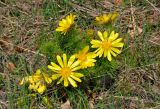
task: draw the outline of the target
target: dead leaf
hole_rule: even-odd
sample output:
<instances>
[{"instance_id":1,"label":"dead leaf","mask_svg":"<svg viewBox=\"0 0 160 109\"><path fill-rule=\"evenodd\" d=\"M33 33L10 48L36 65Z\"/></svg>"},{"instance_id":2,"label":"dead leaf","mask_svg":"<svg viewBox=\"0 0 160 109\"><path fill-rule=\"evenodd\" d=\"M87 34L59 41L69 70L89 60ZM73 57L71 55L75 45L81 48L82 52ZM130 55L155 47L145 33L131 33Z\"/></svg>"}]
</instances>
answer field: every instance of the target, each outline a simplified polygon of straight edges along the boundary
<instances>
[{"instance_id":1,"label":"dead leaf","mask_svg":"<svg viewBox=\"0 0 160 109\"><path fill-rule=\"evenodd\" d=\"M158 33L153 33L151 36L150 40L149 41L152 45L153 46L158 46L156 45L160 46L160 32L156 32Z\"/></svg>"},{"instance_id":2,"label":"dead leaf","mask_svg":"<svg viewBox=\"0 0 160 109\"><path fill-rule=\"evenodd\" d=\"M129 33L132 38L133 38L138 35L142 33L142 29L136 25L133 26L131 23L128 27L129 27L128 33Z\"/></svg>"},{"instance_id":3,"label":"dead leaf","mask_svg":"<svg viewBox=\"0 0 160 109\"><path fill-rule=\"evenodd\" d=\"M8 62L7 64L6 62L6 66L9 71L11 71L15 70L16 67L15 66L12 62Z\"/></svg>"},{"instance_id":4,"label":"dead leaf","mask_svg":"<svg viewBox=\"0 0 160 109\"><path fill-rule=\"evenodd\" d=\"M89 101L89 105L90 109L94 109L94 104L93 106L94 102L93 101Z\"/></svg>"},{"instance_id":5,"label":"dead leaf","mask_svg":"<svg viewBox=\"0 0 160 109\"><path fill-rule=\"evenodd\" d=\"M16 6L23 11L28 12L31 10L31 6L29 4L25 3L18 2L17 1Z\"/></svg>"},{"instance_id":6,"label":"dead leaf","mask_svg":"<svg viewBox=\"0 0 160 109\"><path fill-rule=\"evenodd\" d=\"M70 106L70 101L68 100L63 104L61 105L61 109L72 109L71 104Z\"/></svg>"},{"instance_id":7,"label":"dead leaf","mask_svg":"<svg viewBox=\"0 0 160 109\"><path fill-rule=\"evenodd\" d=\"M43 4L43 0L34 0L31 2L35 5L42 5Z\"/></svg>"},{"instance_id":8,"label":"dead leaf","mask_svg":"<svg viewBox=\"0 0 160 109\"><path fill-rule=\"evenodd\" d=\"M136 104L135 101L131 101L129 105L129 109L138 109Z\"/></svg>"},{"instance_id":9,"label":"dead leaf","mask_svg":"<svg viewBox=\"0 0 160 109\"><path fill-rule=\"evenodd\" d=\"M114 0L114 4L117 5L121 5L123 1L124 0Z\"/></svg>"},{"instance_id":10,"label":"dead leaf","mask_svg":"<svg viewBox=\"0 0 160 109\"><path fill-rule=\"evenodd\" d=\"M153 85L152 87L152 91L155 93L160 94L160 86L159 88L160 84L159 86L157 85Z\"/></svg>"}]
</instances>

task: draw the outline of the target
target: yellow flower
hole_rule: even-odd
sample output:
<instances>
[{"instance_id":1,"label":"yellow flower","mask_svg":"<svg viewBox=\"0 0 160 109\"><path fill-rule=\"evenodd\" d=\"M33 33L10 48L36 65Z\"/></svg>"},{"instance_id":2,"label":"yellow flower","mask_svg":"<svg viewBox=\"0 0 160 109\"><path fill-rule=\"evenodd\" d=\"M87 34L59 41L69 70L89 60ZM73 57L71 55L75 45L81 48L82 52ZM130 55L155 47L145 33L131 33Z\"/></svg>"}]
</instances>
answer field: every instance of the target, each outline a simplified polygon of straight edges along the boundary
<instances>
[{"instance_id":1,"label":"yellow flower","mask_svg":"<svg viewBox=\"0 0 160 109\"><path fill-rule=\"evenodd\" d=\"M94 59L96 56L97 55L93 52L88 52L89 50L89 46L87 46L82 50L78 52L79 53L75 55L78 59L78 60L80 63L82 69L89 67L91 67L95 65L94 61L95 62L97 61Z\"/></svg>"},{"instance_id":2,"label":"yellow flower","mask_svg":"<svg viewBox=\"0 0 160 109\"><path fill-rule=\"evenodd\" d=\"M56 28L56 31L60 31L61 33L65 35L69 30L74 23L74 18L75 20L76 15L71 14L69 15L64 19L63 18L60 22L59 20L59 27Z\"/></svg>"},{"instance_id":3,"label":"yellow flower","mask_svg":"<svg viewBox=\"0 0 160 109\"><path fill-rule=\"evenodd\" d=\"M98 49L94 52L98 55L97 56L101 57L104 53L104 57L108 56L107 57L110 62L112 59L111 55L115 56L116 57L118 53L119 55L121 51L117 48L122 48L124 44L125 43L120 42L122 41L122 38L118 38L119 34L114 32L113 30L110 34L110 35L107 34L109 33L105 31L103 34L99 31L98 30L98 35L101 40L92 40L91 42L92 46L90 47L95 48L96 48Z\"/></svg>"},{"instance_id":4,"label":"yellow flower","mask_svg":"<svg viewBox=\"0 0 160 109\"><path fill-rule=\"evenodd\" d=\"M22 85L27 82L28 84L29 82L29 88L28 86L29 89L39 93L42 94L43 94L43 93L46 89L46 82L48 84L52 82L52 79L46 74L41 72L40 69L38 69L35 74L34 74L30 76L24 77L20 83L20 85Z\"/></svg>"},{"instance_id":5,"label":"yellow flower","mask_svg":"<svg viewBox=\"0 0 160 109\"><path fill-rule=\"evenodd\" d=\"M69 86L69 82L73 87L77 87L77 85L75 81L76 80L77 82L81 82L80 76L81 77L85 76L84 75L80 73L74 72L80 69L82 68L79 66L79 62L77 61L75 61L75 57L76 59L75 55L72 55L67 63L67 58L66 54L63 54L62 58L58 55L57 56L57 60L59 64L60 65L54 64L56 63L51 62L51 65L48 65L48 68L55 72L55 73L57 73L52 75L52 79L55 80L59 78L60 78L58 82L56 83L59 84L63 81L64 81L64 85L65 87ZM63 60L61 59L63 58Z\"/></svg>"},{"instance_id":6,"label":"yellow flower","mask_svg":"<svg viewBox=\"0 0 160 109\"><path fill-rule=\"evenodd\" d=\"M110 13L107 15L108 14L103 14L99 16L95 17L97 18L95 19L98 24L105 24L110 23L114 21L115 21L115 19L120 15L117 13Z\"/></svg>"}]
</instances>

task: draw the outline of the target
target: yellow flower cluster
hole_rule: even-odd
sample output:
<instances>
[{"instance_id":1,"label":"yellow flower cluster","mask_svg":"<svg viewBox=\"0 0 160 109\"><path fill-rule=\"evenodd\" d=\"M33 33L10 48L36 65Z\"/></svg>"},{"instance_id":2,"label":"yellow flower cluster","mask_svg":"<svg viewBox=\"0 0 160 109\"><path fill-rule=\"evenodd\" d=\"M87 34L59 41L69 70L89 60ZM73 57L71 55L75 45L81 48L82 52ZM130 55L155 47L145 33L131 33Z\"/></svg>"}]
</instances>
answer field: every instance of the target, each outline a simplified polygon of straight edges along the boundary
<instances>
[{"instance_id":1,"label":"yellow flower cluster","mask_svg":"<svg viewBox=\"0 0 160 109\"><path fill-rule=\"evenodd\" d=\"M102 57L102 56L106 57L110 61L112 60L112 56L116 57L121 51L120 49L123 47L124 43L122 42L122 38L118 38L119 34L114 31L108 32L106 31L102 32L98 31L97 34L100 40L94 39L93 38L90 42L91 44L91 48L96 49L95 51L91 52L90 51L90 47L86 46L81 50L68 58L66 54L61 55L63 56L57 55L57 63L51 62L48 66L49 69L52 70L53 74L52 73L50 78L47 74L42 72L38 69L35 74L23 78L20 84L29 83L29 89L39 93L42 94L46 89L46 85L51 83L53 79L53 81L57 80L57 84L63 83L64 86L67 87L70 85L74 87L78 86L76 82L82 82L81 77L85 77L84 76L83 74L78 72L78 70L82 69L86 69L86 68L95 66L96 58L97 57ZM66 18L59 21L59 25L56 29L56 31L60 32L65 35L71 28L73 26L76 15L71 14L67 16L66 17ZM99 24L106 24L110 22L112 22L117 18L118 14L116 13L111 13L107 15L106 14L96 17L95 21ZM88 36L89 35L93 35L94 31L91 29L87 31Z\"/></svg>"},{"instance_id":2,"label":"yellow flower cluster","mask_svg":"<svg viewBox=\"0 0 160 109\"><path fill-rule=\"evenodd\" d=\"M34 91L35 92L39 92L37 93L43 94L43 93L46 89L46 84L50 84L52 81L52 80L49 76L48 74L47 76L47 74L40 71L40 69L39 69L35 72L36 73L30 76L27 76L22 79L20 83L20 85L23 85L25 83L29 83L29 88L28 86L29 89Z\"/></svg>"},{"instance_id":3,"label":"yellow flower cluster","mask_svg":"<svg viewBox=\"0 0 160 109\"><path fill-rule=\"evenodd\" d=\"M97 24L105 24L110 23L115 21L115 19L120 15L117 13L110 13L107 15L108 14L103 14L99 16L95 17L97 18L95 19Z\"/></svg>"}]
</instances>

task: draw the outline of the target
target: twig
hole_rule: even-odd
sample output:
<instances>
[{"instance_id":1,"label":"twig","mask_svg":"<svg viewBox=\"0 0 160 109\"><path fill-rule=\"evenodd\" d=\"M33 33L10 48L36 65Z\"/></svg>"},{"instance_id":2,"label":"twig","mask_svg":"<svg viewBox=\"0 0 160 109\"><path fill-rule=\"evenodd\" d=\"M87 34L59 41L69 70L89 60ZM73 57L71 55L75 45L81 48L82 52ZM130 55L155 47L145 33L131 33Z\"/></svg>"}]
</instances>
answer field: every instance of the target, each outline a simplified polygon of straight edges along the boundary
<instances>
[{"instance_id":1,"label":"twig","mask_svg":"<svg viewBox=\"0 0 160 109\"><path fill-rule=\"evenodd\" d=\"M158 8L154 6L154 4L147 0L146 0L154 9L160 13L160 10Z\"/></svg>"},{"instance_id":2,"label":"twig","mask_svg":"<svg viewBox=\"0 0 160 109\"><path fill-rule=\"evenodd\" d=\"M3 104L6 108L7 106L8 105L4 102L0 100L0 104Z\"/></svg>"},{"instance_id":3,"label":"twig","mask_svg":"<svg viewBox=\"0 0 160 109\"><path fill-rule=\"evenodd\" d=\"M32 54L37 54L43 57L47 57L45 55L31 50L29 49L18 46L13 45L13 44L8 42L1 39L0 40L0 44L2 44L7 45L5 44L12 46L14 48L15 48L16 51L27 52L34 53Z\"/></svg>"},{"instance_id":4,"label":"twig","mask_svg":"<svg viewBox=\"0 0 160 109\"><path fill-rule=\"evenodd\" d=\"M160 44L155 42L151 40L148 41L154 44L160 46Z\"/></svg>"}]
</instances>

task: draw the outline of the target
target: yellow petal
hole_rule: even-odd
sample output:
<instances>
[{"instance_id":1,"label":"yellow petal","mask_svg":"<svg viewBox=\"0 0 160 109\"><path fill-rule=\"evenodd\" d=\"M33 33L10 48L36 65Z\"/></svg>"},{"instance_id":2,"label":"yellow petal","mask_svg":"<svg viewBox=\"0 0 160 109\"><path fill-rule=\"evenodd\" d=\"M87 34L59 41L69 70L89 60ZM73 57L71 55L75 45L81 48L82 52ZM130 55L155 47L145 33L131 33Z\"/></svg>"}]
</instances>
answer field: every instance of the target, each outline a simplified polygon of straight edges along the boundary
<instances>
[{"instance_id":1,"label":"yellow petal","mask_svg":"<svg viewBox=\"0 0 160 109\"><path fill-rule=\"evenodd\" d=\"M108 32L106 31L104 31L103 35L105 40L106 39L108 38Z\"/></svg>"},{"instance_id":2,"label":"yellow petal","mask_svg":"<svg viewBox=\"0 0 160 109\"><path fill-rule=\"evenodd\" d=\"M67 20L63 19L62 20L63 24L66 25L67 24Z\"/></svg>"},{"instance_id":3,"label":"yellow petal","mask_svg":"<svg viewBox=\"0 0 160 109\"><path fill-rule=\"evenodd\" d=\"M35 84L30 84L28 88L30 90L34 90L35 88Z\"/></svg>"},{"instance_id":4,"label":"yellow petal","mask_svg":"<svg viewBox=\"0 0 160 109\"><path fill-rule=\"evenodd\" d=\"M84 77L84 75L80 73L73 73L71 74L79 78L82 77Z\"/></svg>"},{"instance_id":5,"label":"yellow petal","mask_svg":"<svg viewBox=\"0 0 160 109\"><path fill-rule=\"evenodd\" d=\"M91 44L94 44L90 47L94 48L98 48L101 44L102 43L98 40L93 40L92 39Z\"/></svg>"},{"instance_id":6,"label":"yellow petal","mask_svg":"<svg viewBox=\"0 0 160 109\"><path fill-rule=\"evenodd\" d=\"M122 41L122 38L119 38L112 42L112 44L120 43L118 42Z\"/></svg>"},{"instance_id":7,"label":"yellow petal","mask_svg":"<svg viewBox=\"0 0 160 109\"><path fill-rule=\"evenodd\" d=\"M66 54L63 54L63 57L64 67L68 66L67 65L67 58Z\"/></svg>"},{"instance_id":8,"label":"yellow petal","mask_svg":"<svg viewBox=\"0 0 160 109\"><path fill-rule=\"evenodd\" d=\"M120 54L121 51L119 49L115 48L112 47L111 50L118 54Z\"/></svg>"},{"instance_id":9,"label":"yellow petal","mask_svg":"<svg viewBox=\"0 0 160 109\"><path fill-rule=\"evenodd\" d=\"M116 35L114 31L112 31L109 38L107 39L110 41L114 41L119 35L117 32Z\"/></svg>"},{"instance_id":10,"label":"yellow petal","mask_svg":"<svg viewBox=\"0 0 160 109\"><path fill-rule=\"evenodd\" d=\"M48 68L54 71L55 72L57 72L57 69L54 67L50 65L48 65Z\"/></svg>"},{"instance_id":11,"label":"yellow petal","mask_svg":"<svg viewBox=\"0 0 160 109\"><path fill-rule=\"evenodd\" d=\"M58 79L61 75L62 74L53 74L52 76L52 80L54 80Z\"/></svg>"},{"instance_id":12,"label":"yellow petal","mask_svg":"<svg viewBox=\"0 0 160 109\"><path fill-rule=\"evenodd\" d=\"M112 51L111 50L111 54L115 57L118 56Z\"/></svg>"},{"instance_id":13,"label":"yellow petal","mask_svg":"<svg viewBox=\"0 0 160 109\"><path fill-rule=\"evenodd\" d=\"M67 87L68 86L68 82L67 78L64 78L64 86Z\"/></svg>"},{"instance_id":14,"label":"yellow petal","mask_svg":"<svg viewBox=\"0 0 160 109\"><path fill-rule=\"evenodd\" d=\"M97 55L98 51L103 48L100 47L93 52Z\"/></svg>"},{"instance_id":15,"label":"yellow petal","mask_svg":"<svg viewBox=\"0 0 160 109\"><path fill-rule=\"evenodd\" d=\"M112 60L111 53L108 51L107 57L110 62Z\"/></svg>"},{"instance_id":16,"label":"yellow petal","mask_svg":"<svg viewBox=\"0 0 160 109\"><path fill-rule=\"evenodd\" d=\"M103 49L101 47L100 49L97 53L96 52L97 56L101 57L103 54Z\"/></svg>"},{"instance_id":17,"label":"yellow petal","mask_svg":"<svg viewBox=\"0 0 160 109\"><path fill-rule=\"evenodd\" d=\"M77 87L77 84L76 83L72 78L68 77L68 79L70 83L73 87Z\"/></svg>"},{"instance_id":18,"label":"yellow petal","mask_svg":"<svg viewBox=\"0 0 160 109\"><path fill-rule=\"evenodd\" d=\"M77 67L80 63L78 62L80 61L76 61L69 67L72 68Z\"/></svg>"},{"instance_id":19,"label":"yellow petal","mask_svg":"<svg viewBox=\"0 0 160 109\"><path fill-rule=\"evenodd\" d=\"M41 74L41 70L39 69L37 69L36 72L37 75Z\"/></svg>"},{"instance_id":20,"label":"yellow petal","mask_svg":"<svg viewBox=\"0 0 160 109\"><path fill-rule=\"evenodd\" d=\"M85 47L82 51L83 53L87 53L89 49L89 46L85 46Z\"/></svg>"},{"instance_id":21,"label":"yellow petal","mask_svg":"<svg viewBox=\"0 0 160 109\"><path fill-rule=\"evenodd\" d=\"M82 82L81 79L78 78L73 75L70 75L73 79L79 82Z\"/></svg>"},{"instance_id":22,"label":"yellow petal","mask_svg":"<svg viewBox=\"0 0 160 109\"><path fill-rule=\"evenodd\" d=\"M93 52L89 52L87 55L87 58L95 58L96 56L97 55Z\"/></svg>"},{"instance_id":23,"label":"yellow petal","mask_svg":"<svg viewBox=\"0 0 160 109\"><path fill-rule=\"evenodd\" d=\"M75 59L75 55L72 55L69 60L68 63L68 67L70 67L73 63Z\"/></svg>"},{"instance_id":24,"label":"yellow petal","mask_svg":"<svg viewBox=\"0 0 160 109\"><path fill-rule=\"evenodd\" d=\"M61 67L56 64L52 62L51 63L51 64L54 68L56 70L61 70Z\"/></svg>"},{"instance_id":25,"label":"yellow petal","mask_svg":"<svg viewBox=\"0 0 160 109\"><path fill-rule=\"evenodd\" d=\"M63 80L65 78L61 77L59 81L58 80L57 84L60 84Z\"/></svg>"},{"instance_id":26,"label":"yellow petal","mask_svg":"<svg viewBox=\"0 0 160 109\"><path fill-rule=\"evenodd\" d=\"M98 31L98 35L101 40L103 41L104 40L103 35L100 31Z\"/></svg>"},{"instance_id":27,"label":"yellow petal","mask_svg":"<svg viewBox=\"0 0 160 109\"><path fill-rule=\"evenodd\" d=\"M104 57L106 57L108 53L107 50L104 50Z\"/></svg>"},{"instance_id":28,"label":"yellow petal","mask_svg":"<svg viewBox=\"0 0 160 109\"><path fill-rule=\"evenodd\" d=\"M20 82L20 83L18 84L23 85L25 80L24 81L24 77Z\"/></svg>"},{"instance_id":29,"label":"yellow petal","mask_svg":"<svg viewBox=\"0 0 160 109\"><path fill-rule=\"evenodd\" d=\"M46 83L48 83L48 84L52 82L52 80L47 74L43 73L43 76Z\"/></svg>"},{"instance_id":30,"label":"yellow petal","mask_svg":"<svg viewBox=\"0 0 160 109\"><path fill-rule=\"evenodd\" d=\"M57 26L56 31L63 31L65 29L62 27L58 27Z\"/></svg>"},{"instance_id":31,"label":"yellow petal","mask_svg":"<svg viewBox=\"0 0 160 109\"><path fill-rule=\"evenodd\" d=\"M111 19L113 22L119 15L119 13L113 13Z\"/></svg>"},{"instance_id":32,"label":"yellow petal","mask_svg":"<svg viewBox=\"0 0 160 109\"><path fill-rule=\"evenodd\" d=\"M82 68L81 67L81 66L79 66L74 68L70 71L74 72L72 71L76 71Z\"/></svg>"},{"instance_id":33,"label":"yellow petal","mask_svg":"<svg viewBox=\"0 0 160 109\"><path fill-rule=\"evenodd\" d=\"M62 60L60 56L58 54L57 56L57 60L60 66L63 67L64 67L63 61Z\"/></svg>"},{"instance_id":34,"label":"yellow petal","mask_svg":"<svg viewBox=\"0 0 160 109\"><path fill-rule=\"evenodd\" d=\"M114 47L123 47L124 43L116 43L111 45Z\"/></svg>"},{"instance_id":35,"label":"yellow petal","mask_svg":"<svg viewBox=\"0 0 160 109\"><path fill-rule=\"evenodd\" d=\"M39 88L37 90L40 94L44 94L42 93L46 90L46 86L44 85L39 85Z\"/></svg>"}]
</instances>

